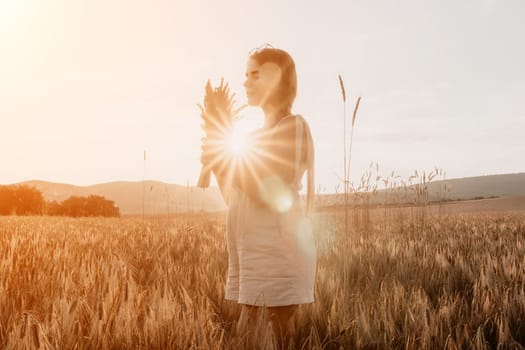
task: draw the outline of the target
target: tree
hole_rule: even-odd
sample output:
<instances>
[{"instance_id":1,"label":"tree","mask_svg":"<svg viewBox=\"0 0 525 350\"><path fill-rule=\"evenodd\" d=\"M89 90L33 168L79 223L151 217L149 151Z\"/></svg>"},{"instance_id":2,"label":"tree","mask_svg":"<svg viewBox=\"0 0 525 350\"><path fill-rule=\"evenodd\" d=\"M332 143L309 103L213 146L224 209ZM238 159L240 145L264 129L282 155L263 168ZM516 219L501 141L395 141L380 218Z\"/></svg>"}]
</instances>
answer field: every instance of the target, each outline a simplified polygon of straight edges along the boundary
<instances>
[{"instance_id":1,"label":"tree","mask_svg":"<svg viewBox=\"0 0 525 350\"><path fill-rule=\"evenodd\" d=\"M65 200L61 204L53 203L48 204L48 211L49 215L64 215L74 217L86 217L90 216L101 217L117 217L121 215L118 207L116 207L113 201L105 199L104 197L96 195L91 195L87 197L72 196Z\"/></svg>"},{"instance_id":2,"label":"tree","mask_svg":"<svg viewBox=\"0 0 525 350\"><path fill-rule=\"evenodd\" d=\"M14 193L12 190L11 186L1 186L0 184L0 215L9 215L14 214L14 213L16 206L16 196L15 198Z\"/></svg>"},{"instance_id":3,"label":"tree","mask_svg":"<svg viewBox=\"0 0 525 350\"><path fill-rule=\"evenodd\" d=\"M63 201L61 205L62 205L63 211L66 216L74 217L78 217L87 216L85 211L86 201L86 197L72 196L67 199Z\"/></svg>"},{"instance_id":4,"label":"tree","mask_svg":"<svg viewBox=\"0 0 525 350\"><path fill-rule=\"evenodd\" d=\"M113 201L105 199L104 197L95 195L90 195L92 196L87 197L86 204L86 212L91 216L96 216L111 217L120 215L118 207L115 206Z\"/></svg>"},{"instance_id":5,"label":"tree","mask_svg":"<svg viewBox=\"0 0 525 350\"><path fill-rule=\"evenodd\" d=\"M61 216L65 215L63 206L62 205L62 204L56 201L49 201L51 202L47 202L46 209L46 214L50 216Z\"/></svg>"},{"instance_id":6,"label":"tree","mask_svg":"<svg viewBox=\"0 0 525 350\"><path fill-rule=\"evenodd\" d=\"M26 185L11 185L7 186L0 186L0 215L10 215L14 214L21 215L38 215L42 214L45 202L42 193L36 188Z\"/></svg>"},{"instance_id":7,"label":"tree","mask_svg":"<svg viewBox=\"0 0 525 350\"><path fill-rule=\"evenodd\" d=\"M16 215L41 215L44 207L45 201L43 196L41 192L37 189L33 187L26 185L18 185L13 188L14 194L16 198Z\"/></svg>"},{"instance_id":8,"label":"tree","mask_svg":"<svg viewBox=\"0 0 525 350\"><path fill-rule=\"evenodd\" d=\"M92 216L101 217L117 217L121 215L119 209L114 202L101 196L95 195L91 195L87 197L76 196L72 196L60 203L56 201L46 202L41 192L37 188L25 185L12 185L4 186L0 185L0 215L39 215L46 214L52 216L59 216L82 217Z\"/></svg>"}]
</instances>

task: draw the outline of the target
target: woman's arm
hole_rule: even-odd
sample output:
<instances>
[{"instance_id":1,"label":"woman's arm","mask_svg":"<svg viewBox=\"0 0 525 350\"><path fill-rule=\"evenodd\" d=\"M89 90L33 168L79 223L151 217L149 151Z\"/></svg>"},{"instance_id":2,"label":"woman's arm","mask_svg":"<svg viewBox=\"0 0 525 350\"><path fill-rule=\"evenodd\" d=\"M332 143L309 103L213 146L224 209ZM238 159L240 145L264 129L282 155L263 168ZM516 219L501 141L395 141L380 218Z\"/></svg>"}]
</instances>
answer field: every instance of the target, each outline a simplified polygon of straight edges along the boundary
<instances>
[{"instance_id":1,"label":"woman's arm","mask_svg":"<svg viewBox=\"0 0 525 350\"><path fill-rule=\"evenodd\" d=\"M223 134L213 138L203 138L201 148L201 164L206 167L209 167L214 174L216 178L219 189L224 200L228 204L230 195L232 190L232 185L231 176L226 176L231 172L227 169L230 169L231 157L226 151L225 143Z\"/></svg>"},{"instance_id":2,"label":"woman's arm","mask_svg":"<svg viewBox=\"0 0 525 350\"><path fill-rule=\"evenodd\" d=\"M226 177L218 175L216 175L217 183L223 198L226 204L229 204L229 201L232 190L232 186L231 181L228 181Z\"/></svg>"}]
</instances>

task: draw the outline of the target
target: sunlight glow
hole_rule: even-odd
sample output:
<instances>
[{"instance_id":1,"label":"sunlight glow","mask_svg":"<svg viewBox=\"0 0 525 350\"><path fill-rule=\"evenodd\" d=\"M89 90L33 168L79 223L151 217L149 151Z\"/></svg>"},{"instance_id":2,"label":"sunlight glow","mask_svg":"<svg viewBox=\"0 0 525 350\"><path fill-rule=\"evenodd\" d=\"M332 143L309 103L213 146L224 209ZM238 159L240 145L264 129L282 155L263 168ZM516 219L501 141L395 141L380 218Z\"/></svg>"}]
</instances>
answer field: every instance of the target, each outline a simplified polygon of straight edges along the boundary
<instances>
[{"instance_id":1,"label":"sunlight glow","mask_svg":"<svg viewBox=\"0 0 525 350\"><path fill-rule=\"evenodd\" d=\"M9 28L12 32L12 25L16 24L17 20L17 16L19 8L15 7L20 5L18 1L12 0L0 0L0 30L3 24L7 27L11 27Z\"/></svg>"},{"instance_id":2,"label":"sunlight glow","mask_svg":"<svg viewBox=\"0 0 525 350\"><path fill-rule=\"evenodd\" d=\"M234 126L233 130L227 141L229 151L233 154L236 155L241 155L245 150L247 134L242 132L242 130L238 127Z\"/></svg>"},{"instance_id":3,"label":"sunlight glow","mask_svg":"<svg viewBox=\"0 0 525 350\"><path fill-rule=\"evenodd\" d=\"M232 131L226 142L227 142L228 149L232 154L237 156L241 156L245 154L249 144L249 134L253 131L253 127L249 124L241 120L234 124Z\"/></svg>"},{"instance_id":4,"label":"sunlight glow","mask_svg":"<svg viewBox=\"0 0 525 350\"><path fill-rule=\"evenodd\" d=\"M292 194L290 190L279 177L275 176L271 176L263 179L262 180L260 189L261 197L271 208L273 208L280 213L284 213L290 210L293 204L293 199Z\"/></svg>"},{"instance_id":5,"label":"sunlight glow","mask_svg":"<svg viewBox=\"0 0 525 350\"><path fill-rule=\"evenodd\" d=\"M15 1L11 0L0 0L0 10L4 11L15 5Z\"/></svg>"},{"instance_id":6,"label":"sunlight glow","mask_svg":"<svg viewBox=\"0 0 525 350\"><path fill-rule=\"evenodd\" d=\"M277 208L276 209L281 213L287 212L291 207L292 205L292 199L290 195L289 195L284 194L277 198L276 205Z\"/></svg>"}]
</instances>

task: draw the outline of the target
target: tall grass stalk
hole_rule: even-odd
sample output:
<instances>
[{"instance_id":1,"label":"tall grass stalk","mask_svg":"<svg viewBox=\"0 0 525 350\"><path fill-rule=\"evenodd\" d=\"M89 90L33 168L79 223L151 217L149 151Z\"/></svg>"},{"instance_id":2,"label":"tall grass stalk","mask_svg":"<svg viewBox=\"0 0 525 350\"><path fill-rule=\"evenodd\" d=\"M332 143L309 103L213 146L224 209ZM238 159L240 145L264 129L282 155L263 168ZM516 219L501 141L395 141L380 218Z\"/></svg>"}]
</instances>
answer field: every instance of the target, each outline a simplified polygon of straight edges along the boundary
<instances>
[{"instance_id":1,"label":"tall grass stalk","mask_svg":"<svg viewBox=\"0 0 525 350\"><path fill-rule=\"evenodd\" d=\"M142 191L142 209L143 225L145 221L145 185L146 165L146 150L144 150L143 157L143 172Z\"/></svg>"},{"instance_id":2,"label":"tall grass stalk","mask_svg":"<svg viewBox=\"0 0 525 350\"><path fill-rule=\"evenodd\" d=\"M348 190L349 178L348 180L347 168L346 139L347 135L346 128L347 130L346 123L346 93L343 80L341 76L342 75L338 75L342 95L343 103L343 172L344 194L344 231L346 235L348 227L347 218L348 196L349 191Z\"/></svg>"},{"instance_id":3,"label":"tall grass stalk","mask_svg":"<svg viewBox=\"0 0 525 350\"><path fill-rule=\"evenodd\" d=\"M353 136L354 126L357 114L361 99L361 97L358 97L354 109L352 119L350 135L350 141L348 155L348 160L346 173L349 177L350 171L351 156L352 152Z\"/></svg>"},{"instance_id":4,"label":"tall grass stalk","mask_svg":"<svg viewBox=\"0 0 525 350\"><path fill-rule=\"evenodd\" d=\"M344 229L345 235L348 231L348 204L350 185L350 166L352 149L353 141L353 132L358 109L361 101L361 97L358 97L354 109L352 117L350 132L350 136L348 152L348 157L347 154L347 137L346 114L346 91L342 77L338 75L342 96L343 102L343 159L344 157L343 166L344 197Z\"/></svg>"}]
</instances>

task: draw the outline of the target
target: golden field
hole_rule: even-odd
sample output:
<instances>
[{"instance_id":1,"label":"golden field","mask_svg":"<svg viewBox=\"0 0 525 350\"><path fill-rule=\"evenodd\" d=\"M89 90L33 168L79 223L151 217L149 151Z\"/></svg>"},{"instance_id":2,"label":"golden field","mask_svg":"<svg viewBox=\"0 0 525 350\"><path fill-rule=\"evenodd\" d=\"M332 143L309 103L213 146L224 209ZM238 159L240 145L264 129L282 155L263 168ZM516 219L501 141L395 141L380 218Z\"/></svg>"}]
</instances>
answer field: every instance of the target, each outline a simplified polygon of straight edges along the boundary
<instances>
[{"instance_id":1,"label":"golden field","mask_svg":"<svg viewBox=\"0 0 525 350\"><path fill-rule=\"evenodd\" d=\"M272 348L270 336L262 334L254 337L236 335L234 329L240 310L239 306L223 299L227 262L224 216L195 214L175 217L131 217L104 219L78 219L47 217L0 217L0 349L233 349ZM370 215L368 211L351 211L347 233L340 212L318 213L314 220L318 262L315 303L301 307L294 320L298 329L294 339L295 349L449 349L523 348L525 340L525 212L493 212L431 216L418 210L384 208Z\"/></svg>"}]
</instances>

